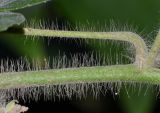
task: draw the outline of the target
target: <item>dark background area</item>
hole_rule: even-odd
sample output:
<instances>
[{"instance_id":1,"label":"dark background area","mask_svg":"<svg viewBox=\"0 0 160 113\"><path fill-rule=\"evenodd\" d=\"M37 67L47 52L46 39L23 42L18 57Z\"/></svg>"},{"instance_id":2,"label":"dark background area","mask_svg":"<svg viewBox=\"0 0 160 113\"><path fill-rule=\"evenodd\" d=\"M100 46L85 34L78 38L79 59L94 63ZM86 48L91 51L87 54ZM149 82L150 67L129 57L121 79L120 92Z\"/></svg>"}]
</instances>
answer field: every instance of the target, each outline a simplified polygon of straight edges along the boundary
<instances>
[{"instance_id":1,"label":"dark background area","mask_svg":"<svg viewBox=\"0 0 160 113\"><path fill-rule=\"evenodd\" d=\"M57 29L62 29L66 28L72 30L76 30L77 26L81 29L89 30L94 29L94 31L124 31L122 30L131 31L135 31L144 38L147 43L152 43L157 32L155 31L159 30L160 16L160 0L53 0L47 4L43 4L29 8L22 9L16 11L24 14L28 22L32 20L41 20L44 27L49 28L53 22L60 27ZM122 89L121 96L114 97L110 90L105 96L101 94L98 101L92 98L92 94L88 94L87 99L77 100L74 96L70 101L69 99L53 100L45 101L42 99L38 101L28 101L24 102L21 100L18 101L31 109L27 113L33 113L37 112L41 113L48 112L59 112L66 113L64 112L77 113L159 113L160 111L159 107L160 103L159 99L156 95L157 91L154 90L148 91L146 96L144 96L145 91L141 87L141 92L138 96L139 87L134 87L138 91L135 93L130 93L130 98L128 98L128 92ZM8 59L16 60L22 57L26 56L29 58L39 58L54 57L59 55L59 50L62 53L66 53L68 59L70 59L70 54L74 54L79 53L83 56L86 52L89 56L92 51L96 53L100 52L100 55L104 55L112 56L112 60L110 64L116 64L114 54L120 54L126 47L122 47L121 45L117 46L117 42L105 41L102 44L98 41L73 39L67 40L63 39L55 38L46 39L46 37L42 37L38 39L34 39L33 37L24 38L26 37L7 36L9 37L0 37L0 59ZM35 25L35 27L39 27L40 24L36 24L36 22L31 22L31 24L24 27L29 27ZM122 64L131 63L127 58L123 58L123 62L119 62ZM107 53L111 49L111 53ZM63 56L62 54L59 56Z\"/></svg>"}]
</instances>

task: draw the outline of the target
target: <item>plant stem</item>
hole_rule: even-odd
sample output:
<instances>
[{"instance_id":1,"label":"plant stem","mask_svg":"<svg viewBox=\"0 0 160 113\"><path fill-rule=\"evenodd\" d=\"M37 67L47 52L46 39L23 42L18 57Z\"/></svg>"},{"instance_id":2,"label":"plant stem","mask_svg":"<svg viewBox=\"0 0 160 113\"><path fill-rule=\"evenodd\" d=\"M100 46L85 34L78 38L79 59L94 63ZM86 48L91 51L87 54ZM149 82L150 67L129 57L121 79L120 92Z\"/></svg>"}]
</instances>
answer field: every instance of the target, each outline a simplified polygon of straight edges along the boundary
<instances>
[{"instance_id":1,"label":"plant stem","mask_svg":"<svg viewBox=\"0 0 160 113\"><path fill-rule=\"evenodd\" d=\"M109 66L91 67L87 67L68 69L59 69L40 71L18 72L10 73L1 73L0 76L0 89L4 89L17 88L33 86L44 85L54 85L58 84L77 83L84 83L103 82L136 82L140 83L159 84L160 82L160 70L152 68L148 69L143 69L145 70L141 71L134 65L118 65L114 66Z\"/></svg>"},{"instance_id":2,"label":"plant stem","mask_svg":"<svg viewBox=\"0 0 160 113\"><path fill-rule=\"evenodd\" d=\"M136 57L135 64L141 69L146 66L146 57L148 53L147 52L147 48L145 43L143 39L138 35L131 32L89 32L73 31L67 31L51 30L34 29L32 28L24 28L23 31L24 31L24 35L38 36L53 37L61 37L70 38L74 38L97 39L105 39L112 40L125 41L130 43L134 45L136 50Z\"/></svg>"},{"instance_id":3,"label":"plant stem","mask_svg":"<svg viewBox=\"0 0 160 113\"><path fill-rule=\"evenodd\" d=\"M155 61L157 55L160 50L160 30L155 40L150 52L149 53L147 60L147 65L151 67L154 67Z\"/></svg>"},{"instance_id":4,"label":"plant stem","mask_svg":"<svg viewBox=\"0 0 160 113\"><path fill-rule=\"evenodd\" d=\"M149 67L153 62L158 50L160 47L159 42L160 44L160 35L158 35L150 53L148 57L147 49L146 45L143 39L138 35L131 32L92 32L70 31L47 30L46 30L27 28L23 28L23 33L14 33L17 34L22 34L28 36L35 36L56 37L74 38L95 39L104 39L110 40L125 41L130 43L134 45L136 50L136 59L135 64L137 65L132 64L128 65L103 66L95 67L85 67L75 68L46 70L36 71L15 72L3 73L0 74L0 89L4 89L17 88L35 86L63 84L78 83L83 83L104 82L134 82L143 83L156 84L160 84L160 70L155 68ZM148 67L150 68L142 68L144 67ZM147 59L147 64L146 62Z\"/></svg>"}]
</instances>

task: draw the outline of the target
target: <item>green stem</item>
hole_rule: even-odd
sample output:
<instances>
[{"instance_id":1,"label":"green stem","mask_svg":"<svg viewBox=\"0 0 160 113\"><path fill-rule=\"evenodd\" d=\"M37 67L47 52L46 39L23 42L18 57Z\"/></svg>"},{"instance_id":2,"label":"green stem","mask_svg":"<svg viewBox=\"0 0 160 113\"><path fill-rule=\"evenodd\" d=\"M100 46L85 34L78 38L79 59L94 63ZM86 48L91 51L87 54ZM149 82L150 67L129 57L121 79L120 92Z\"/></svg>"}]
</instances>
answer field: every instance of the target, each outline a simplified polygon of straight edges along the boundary
<instances>
[{"instance_id":1,"label":"green stem","mask_svg":"<svg viewBox=\"0 0 160 113\"><path fill-rule=\"evenodd\" d=\"M143 69L143 71L141 71L134 65L118 65L114 66L109 66L91 67L87 67L68 69L60 69L41 71L19 72L9 73L1 73L0 76L0 89L4 89L17 88L33 86L44 85L54 85L61 84L80 83L84 83L103 82L134 82L143 83L156 84L160 84L160 70L153 68L147 69Z\"/></svg>"},{"instance_id":2,"label":"green stem","mask_svg":"<svg viewBox=\"0 0 160 113\"><path fill-rule=\"evenodd\" d=\"M150 52L149 53L147 60L147 65L153 67L154 67L156 56L157 56L160 49L160 30L155 40Z\"/></svg>"},{"instance_id":3,"label":"green stem","mask_svg":"<svg viewBox=\"0 0 160 113\"><path fill-rule=\"evenodd\" d=\"M150 58L153 60L155 57L156 52L159 47L158 43L160 43L159 36L158 34L158 37L151 51L154 53L150 53L148 58L147 48L146 45L143 40L139 35L129 32L91 32L69 31L47 30L46 30L27 28L23 28L23 33L23 35L30 36L36 36L57 37L73 38L96 39L104 39L110 40L125 41L130 43L134 45L136 50L136 59L135 64L137 65L130 64L132 65L120 65L110 66L90 67L86 67L67 69L55 69L51 70L33 71L19 72L5 73L1 73L0 76L0 89L6 89L15 88L26 87L42 85L49 85L49 84L53 85L60 84L81 83L105 82L136 82L141 83L160 84L160 70L155 68L150 67L147 65L150 65L149 61L151 62L153 61L148 60ZM150 68L142 68L145 67L145 66ZM15 33L18 34L22 34L22 33Z\"/></svg>"},{"instance_id":4,"label":"green stem","mask_svg":"<svg viewBox=\"0 0 160 113\"><path fill-rule=\"evenodd\" d=\"M135 63L141 70L145 65L146 67L146 63L147 49L146 45L143 39L138 35L131 32L89 32L73 31L67 31L51 30L34 29L30 28L24 28L23 31L24 31L24 35L38 36L55 37L75 38L96 39L107 39L112 40L125 41L130 43L134 45L136 50L136 58Z\"/></svg>"}]
</instances>

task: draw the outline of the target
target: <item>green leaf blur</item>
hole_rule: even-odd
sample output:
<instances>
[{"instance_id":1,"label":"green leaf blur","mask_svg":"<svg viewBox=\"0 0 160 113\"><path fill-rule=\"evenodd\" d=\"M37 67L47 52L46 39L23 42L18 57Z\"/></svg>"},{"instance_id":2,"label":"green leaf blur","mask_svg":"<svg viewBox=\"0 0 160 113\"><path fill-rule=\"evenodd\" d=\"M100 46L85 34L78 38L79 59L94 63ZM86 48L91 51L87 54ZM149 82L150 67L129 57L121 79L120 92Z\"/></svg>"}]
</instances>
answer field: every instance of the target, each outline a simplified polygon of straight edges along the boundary
<instances>
[{"instance_id":1,"label":"green leaf blur","mask_svg":"<svg viewBox=\"0 0 160 113\"><path fill-rule=\"evenodd\" d=\"M50 1L48 0L0 0L0 11L6 11L15 10L23 8L28 7L39 4L45 2Z\"/></svg>"},{"instance_id":2,"label":"green leaf blur","mask_svg":"<svg viewBox=\"0 0 160 113\"><path fill-rule=\"evenodd\" d=\"M14 25L19 25L25 21L25 18L22 14L9 12L0 12L0 31L4 31L8 29L8 27L10 27Z\"/></svg>"}]
</instances>

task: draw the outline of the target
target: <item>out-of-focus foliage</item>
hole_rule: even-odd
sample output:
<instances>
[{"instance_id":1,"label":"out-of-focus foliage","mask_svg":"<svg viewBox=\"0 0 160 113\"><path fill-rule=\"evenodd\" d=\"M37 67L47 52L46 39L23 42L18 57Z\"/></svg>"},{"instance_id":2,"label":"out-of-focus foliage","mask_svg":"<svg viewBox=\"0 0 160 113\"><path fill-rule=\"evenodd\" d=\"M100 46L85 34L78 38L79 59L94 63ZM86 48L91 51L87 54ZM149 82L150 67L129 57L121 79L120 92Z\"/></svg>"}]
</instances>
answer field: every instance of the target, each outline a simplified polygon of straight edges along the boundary
<instances>
[{"instance_id":1,"label":"out-of-focus foliage","mask_svg":"<svg viewBox=\"0 0 160 113\"><path fill-rule=\"evenodd\" d=\"M50 0L0 0L0 11L4 11L15 10L23 8L28 7L42 3L49 1Z\"/></svg>"},{"instance_id":2,"label":"out-of-focus foliage","mask_svg":"<svg viewBox=\"0 0 160 113\"><path fill-rule=\"evenodd\" d=\"M0 31L3 31L8 29L8 27L10 27L14 25L19 25L25 21L25 20L24 16L18 13L6 12L0 12Z\"/></svg>"},{"instance_id":3,"label":"out-of-focus foliage","mask_svg":"<svg viewBox=\"0 0 160 113\"><path fill-rule=\"evenodd\" d=\"M6 30L10 27L14 25L20 25L23 21L24 23L25 19L23 15L18 13L7 12L5 11L15 10L27 7L32 7L30 6L36 5L42 3L44 3L50 0L0 0L0 31L2 31Z\"/></svg>"},{"instance_id":4,"label":"out-of-focus foliage","mask_svg":"<svg viewBox=\"0 0 160 113\"><path fill-rule=\"evenodd\" d=\"M79 21L85 23L88 19L89 24L93 24L96 25L99 21L99 26L103 27L108 26L110 26L110 20L116 21L115 22L115 23L119 22L122 25L133 25L138 27L138 30L145 30L149 32L153 31L157 25L160 19L160 12L159 14L160 8L160 0L75 0L57 0L54 4L55 9L62 15L67 18L73 22ZM103 22L105 21L107 25L106 26Z\"/></svg>"}]
</instances>

